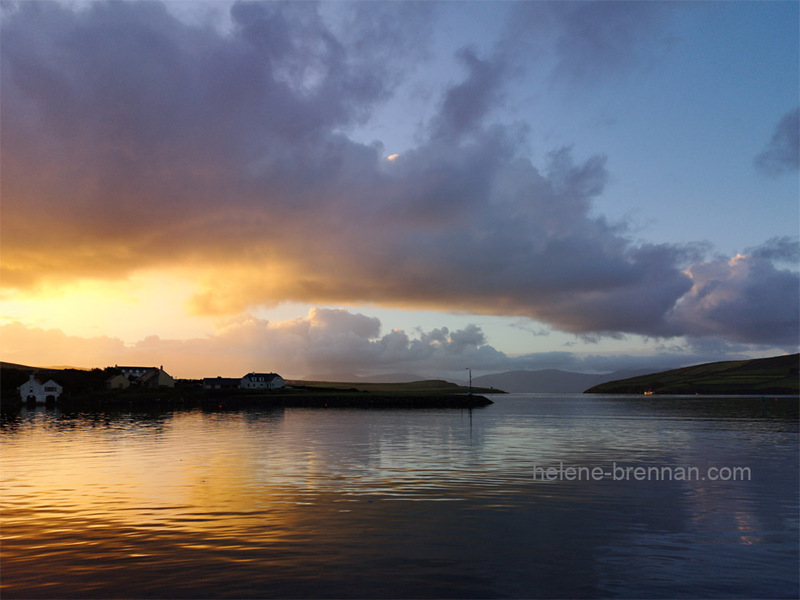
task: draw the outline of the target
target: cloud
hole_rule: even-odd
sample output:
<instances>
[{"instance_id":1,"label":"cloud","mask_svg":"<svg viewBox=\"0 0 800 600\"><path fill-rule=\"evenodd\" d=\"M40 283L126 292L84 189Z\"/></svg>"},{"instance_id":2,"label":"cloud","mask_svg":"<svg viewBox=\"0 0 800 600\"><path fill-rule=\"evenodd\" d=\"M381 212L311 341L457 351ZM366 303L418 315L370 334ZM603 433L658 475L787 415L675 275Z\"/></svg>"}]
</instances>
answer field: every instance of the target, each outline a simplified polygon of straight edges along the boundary
<instances>
[{"instance_id":1,"label":"cloud","mask_svg":"<svg viewBox=\"0 0 800 600\"><path fill-rule=\"evenodd\" d=\"M758 170L771 175L800 170L800 107L785 114L776 126L771 139L764 150L754 159L754 165Z\"/></svg>"},{"instance_id":2,"label":"cloud","mask_svg":"<svg viewBox=\"0 0 800 600\"><path fill-rule=\"evenodd\" d=\"M752 346L741 345L675 344L669 347L655 347L653 353L625 354L601 354L562 352L545 352L511 357L490 345L480 327L473 324L454 331L444 327L409 334L397 328L382 334L382 325L378 319L341 309L313 308L305 317L273 322L243 314L224 323L214 335L188 340L165 339L152 335L128 346L115 338L68 336L59 330L27 327L17 321L1 326L2 360L35 366L103 367L118 364L161 365L174 376L184 378L223 376L235 377L251 371L275 371L288 378L369 376L411 372L423 378L445 378L458 381L465 380L466 367L472 368L474 375L515 370L559 369L569 371L599 373L627 369L649 369L656 371L712 361L751 357L764 353ZM780 351L771 345L770 351L776 355Z\"/></svg>"},{"instance_id":3,"label":"cloud","mask_svg":"<svg viewBox=\"0 0 800 600\"><path fill-rule=\"evenodd\" d=\"M727 259L722 258L693 265L687 270L693 281L692 289L678 303L671 318L684 332L696 336L717 336L730 340L740 342L796 346L800 338L800 275L795 271L775 268L774 259L788 260L796 264L800 255L800 243L782 238L770 241L746 254Z\"/></svg>"},{"instance_id":4,"label":"cloud","mask_svg":"<svg viewBox=\"0 0 800 600\"><path fill-rule=\"evenodd\" d=\"M380 143L366 145L349 138L346 131L369 118L423 53L430 26L424 26L425 5L366 3L339 5L338 19L326 18L316 3L236 3L231 8L229 30L181 21L156 2L94 2L78 11L52 2L3 6L0 101L3 212L1 241L3 287L20 291L87 278L124 278L140 270L166 267L192 274L200 289L189 305L197 314L234 315L255 307L290 301L332 305L366 302L377 305L528 317L576 334L711 335L762 341L787 324L783 309L792 306L792 273L777 270L766 256L752 256L734 273L704 259L696 246L647 244L632 240L625 226L592 214L593 200L603 192L609 176L603 155L577 161L571 148L556 148L538 165L525 154L525 128L489 121L520 55L501 53L485 59L472 49L460 52L466 78L439 89L440 103L419 145L388 162ZM591 20L595 5L557 8L562 36L590 30L585 47L563 57L564 68L574 68L583 55L618 64L657 20L652 8L634 8L613 5L603 24ZM336 341L352 351L388 356L417 347L400 333L387 334L379 348L363 334L375 325L364 322ZM711 303L714 286L727 288L727 314ZM396 59L381 43L383 35L412 59ZM759 298L752 286L773 282L771 302ZM336 344L313 349L328 362L334 361ZM626 26L618 45L608 29L617 20ZM376 35L357 23L369 23L384 33Z\"/></svg>"},{"instance_id":5,"label":"cloud","mask_svg":"<svg viewBox=\"0 0 800 600\"><path fill-rule=\"evenodd\" d=\"M464 48L457 54L460 61L467 67L468 75L466 80L450 87L446 92L442 101L441 109L434 121L432 136L448 139L457 138L466 132L470 132L481 126L490 108L496 104L503 80L506 76L507 66L503 58L498 56L491 60L484 60L478 57L472 49Z\"/></svg>"},{"instance_id":6,"label":"cloud","mask_svg":"<svg viewBox=\"0 0 800 600\"><path fill-rule=\"evenodd\" d=\"M280 322L272 322L245 315L230 320L220 328L216 335L188 340L172 340L151 336L127 346L117 339L103 337L89 338L67 335L56 329L29 328L17 322L0 327L3 343L3 360L36 366L67 365L91 367L118 364L162 364L180 377L233 376L254 370L274 370L292 378L313 374L345 374L368 375L401 371L433 376L454 372L460 375L468 364L480 365L483 369L502 366L508 357L487 344L483 333L475 324L453 332L444 327L421 333L415 338L397 329L381 335L379 319L341 309L313 308L307 316Z\"/></svg>"}]
</instances>

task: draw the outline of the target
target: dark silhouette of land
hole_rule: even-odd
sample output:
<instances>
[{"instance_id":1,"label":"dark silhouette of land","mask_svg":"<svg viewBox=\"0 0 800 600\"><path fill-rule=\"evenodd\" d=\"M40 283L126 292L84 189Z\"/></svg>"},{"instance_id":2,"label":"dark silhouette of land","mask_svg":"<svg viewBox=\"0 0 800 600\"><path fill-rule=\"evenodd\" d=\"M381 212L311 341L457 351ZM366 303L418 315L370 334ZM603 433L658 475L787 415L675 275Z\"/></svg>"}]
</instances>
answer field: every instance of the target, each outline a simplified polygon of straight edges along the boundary
<instances>
[{"instance_id":1,"label":"dark silhouette of land","mask_svg":"<svg viewBox=\"0 0 800 600\"><path fill-rule=\"evenodd\" d=\"M800 354L789 355L760 359L733 361L714 362L604 383L587 389L585 393L662 394L744 395L800 395Z\"/></svg>"},{"instance_id":2,"label":"dark silhouette of land","mask_svg":"<svg viewBox=\"0 0 800 600\"><path fill-rule=\"evenodd\" d=\"M483 394L505 393L498 384L505 382L507 391L573 392L631 394L775 395L800 395L800 353L763 359L716 362L608 381L586 388L585 384L595 378L606 378L621 374L594 375L556 371L519 371L476 377L472 388L442 380L428 380L398 383L364 381L346 382L289 380L286 388L271 390L226 389L220 390L204 390L201 380L177 380L174 388L109 390L104 384L115 369L38 368L10 363L0 363L0 403L4 408L21 404L18 388L33 373L42 378L52 378L65 388L58 404L94 407L133 404L235 406L245 405L347 407L471 408L492 404Z\"/></svg>"},{"instance_id":3,"label":"dark silhouette of land","mask_svg":"<svg viewBox=\"0 0 800 600\"><path fill-rule=\"evenodd\" d=\"M0 404L4 408L15 407L23 404L17 388L33 373L41 378L52 378L64 387L64 391L57 403L62 406L97 408L121 406L204 406L215 407L262 406L269 407L294 406L385 408L476 408L493 403L481 393L499 393L499 390L462 386L442 380L430 380L407 383L357 383L289 381L287 387L272 390L264 389L204 389L200 380L176 380L174 388L147 389L134 386L124 389L106 389L106 380L117 371L112 366L105 369L43 369L22 365L3 363L0 367Z\"/></svg>"}]
</instances>

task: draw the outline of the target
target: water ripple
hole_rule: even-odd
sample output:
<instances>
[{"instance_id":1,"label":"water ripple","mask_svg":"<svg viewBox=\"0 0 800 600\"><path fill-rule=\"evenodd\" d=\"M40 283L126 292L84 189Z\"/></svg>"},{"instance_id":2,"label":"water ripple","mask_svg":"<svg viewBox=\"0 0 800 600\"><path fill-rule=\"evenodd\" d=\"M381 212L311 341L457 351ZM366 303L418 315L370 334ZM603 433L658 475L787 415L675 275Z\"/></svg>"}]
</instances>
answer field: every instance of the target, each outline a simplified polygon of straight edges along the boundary
<instances>
[{"instance_id":1,"label":"water ripple","mask_svg":"<svg viewBox=\"0 0 800 600\"><path fill-rule=\"evenodd\" d=\"M795 416L751 400L708 406L692 398L641 402L626 398L508 396L483 411L326 411L309 409L227 412L180 411L61 414L58 410L20 412L0 428L3 596L39 597L179 596L186 597L401 597L791 596L797 594L798 427ZM752 481L534 481L533 466L608 467L612 466L746 465L752 469Z\"/></svg>"}]
</instances>

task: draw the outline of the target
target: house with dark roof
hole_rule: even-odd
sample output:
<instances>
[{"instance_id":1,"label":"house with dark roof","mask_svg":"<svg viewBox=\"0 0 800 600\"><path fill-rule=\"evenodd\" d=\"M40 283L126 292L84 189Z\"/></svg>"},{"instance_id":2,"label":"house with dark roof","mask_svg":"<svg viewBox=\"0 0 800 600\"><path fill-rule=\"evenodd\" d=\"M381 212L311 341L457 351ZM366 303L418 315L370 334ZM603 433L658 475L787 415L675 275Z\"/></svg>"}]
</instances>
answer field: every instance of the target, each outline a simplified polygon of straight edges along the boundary
<instances>
[{"instance_id":1,"label":"house with dark roof","mask_svg":"<svg viewBox=\"0 0 800 600\"><path fill-rule=\"evenodd\" d=\"M121 366L115 365L115 368L119 369L125 377L133 381L155 367L131 366Z\"/></svg>"},{"instance_id":2,"label":"house with dark roof","mask_svg":"<svg viewBox=\"0 0 800 600\"><path fill-rule=\"evenodd\" d=\"M141 387L148 388L156 388L163 387L174 388L175 384L174 378L165 372L162 366L158 368L153 368L139 377L137 381Z\"/></svg>"},{"instance_id":3,"label":"house with dark roof","mask_svg":"<svg viewBox=\"0 0 800 600\"><path fill-rule=\"evenodd\" d=\"M225 378L218 376L214 378L203 378L203 389L239 389L241 385L242 379L240 378Z\"/></svg>"},{"instance_id":4,"label":"house with dark roof","mask_svg":"<svg viewBox=\"0 0 800 600\"><path fill-rule=\"evenodd\" d=\"M163 366L158 367L124 366L114 366L121 371L124 376L128 378L133 385L137 385L146 388L151 388L166 387L173 388L175 385L175 379L163 370Z\"/></svg>"},{"instance_id":5,"label":"house with dark roof","mask_svg":"<svg viewBox=\"0 0 800 600\"><path fill-rule=\"evenodd\" d=\"M105 385L107 389L127 389L131 384L130 380L126 376L122 374L117 374L110 377L105 381Z\"/></svg>"},{"instance_id":6,"label":"house with dark roof","mask_svg":"<svg viewBox=\"0 0 800 600\"><path fill-rule=\"evenodd\" d=\"M285 380L279 375L275 373L259 373L253 372L245 375L241 380L240 387L243 389L277 389L285 386Z\"/></svg>"}]
</instances>

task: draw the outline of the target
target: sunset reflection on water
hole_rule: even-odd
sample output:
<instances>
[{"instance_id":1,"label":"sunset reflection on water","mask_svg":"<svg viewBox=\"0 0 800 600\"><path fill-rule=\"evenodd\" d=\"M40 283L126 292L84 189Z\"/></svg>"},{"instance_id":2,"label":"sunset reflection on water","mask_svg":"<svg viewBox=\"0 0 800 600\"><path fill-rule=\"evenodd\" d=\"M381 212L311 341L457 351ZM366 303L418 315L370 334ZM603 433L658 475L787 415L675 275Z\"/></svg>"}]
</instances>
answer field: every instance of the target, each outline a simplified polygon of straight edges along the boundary
<instances>
[{"instance_id":1,"label":"sunset reflection on water","mask_svg":"<svg viewBox=\"0 0 800 600\"><path fill-rule=\"evenodd\" d=\"M631 596L652 577L652 591L711 593L736 587L764 596L796 589L796 578L785 568L797 559L796 540L796 422L779 414L747 420L736 414L714 416L700 410L587 399L509 397L478 411L384 411L287 409L222 412L187 411L74 414L42 409L4 414L2 430L2 588L4 597L366 597ZM750 482L533 482L532 464L685 463L746 461L759 476ZM631 564L638 565L637 586L632 586Z\"/></svg>"}]
</instances>

